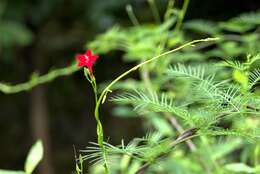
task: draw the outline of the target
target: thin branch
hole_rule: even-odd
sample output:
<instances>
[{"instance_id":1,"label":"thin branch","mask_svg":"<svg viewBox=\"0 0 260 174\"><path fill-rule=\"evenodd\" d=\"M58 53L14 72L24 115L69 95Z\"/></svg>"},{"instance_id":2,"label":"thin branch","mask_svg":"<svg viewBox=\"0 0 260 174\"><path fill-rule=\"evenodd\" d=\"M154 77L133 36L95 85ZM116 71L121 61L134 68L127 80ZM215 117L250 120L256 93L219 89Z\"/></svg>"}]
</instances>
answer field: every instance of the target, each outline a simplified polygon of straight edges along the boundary
<instances>
[{"instance_id":1,"label":"thin branch","mask_svg":"<svg viewBox=\"0 0 260 174\"><path fill-rule=\"evenodd\" d=\"M177 145L181 143L191 139L199 135L196 134L198 130L198 128L190 128L192 129L188 129L182 133L179 137L170 144L170 148L168 149L171 149L175 147ZM151 164L151 162L147 162L145 163L140 167L139 168L135 173L136 174L144 174L144 173L146 170ZM159 160L158 159L168 155L170 151L169 152L163 153L157 156L153 161Z\"/></svg>"},{"instance_id":2,"label":"thin branch","mask_svg":"<svg viewBox=\"0 0 260 174\"><path fill-rule=\"evenodd\" d=\"M139 26L139 23L135 14L134 14L132 6L129 4L126 6L126 11L130 19L134 26Z\"/></svg>"},{"instance_id":3,"label":"thin branch","mask_svg":"<svg viewBox=\"0 0 260 174\"><path fill-rule=\"evenodd\" d=\"M183 22L184 17L186 13L189 3L189 0L185 0L183 6L181 10L181 13L179 17L174 31L176 32L179 31L180 28Z\"/></svg>"},{"instance_id":4,"label":"thin branch","mask_svg":"<svg viewBox=\"0 0 260 174\"><path fill-rule=\"evenodd\" d=\"M36 74L38 73L34 73L31 78L28 82L22 83L15 85L9 85L5 83L0 83L0 91L7 94L13 93L17 93L23 91L27 91L38 85L46 83L51 81L57 78L57 77L69 75L77 71L78 70L77 66L74 65L76 64L73 64L67 67L54 70L53 70L46 74L40 76Z\"/></svg>"},{"instance_id":5,"label":"thin branch","mask_svg":"<svg viewBox=\"0 0 260 174\"><path fill-rule=\"evenodd\" d=\"M172 116L168 113L165 113L165 114L169 120L170 122L173 126L180 134L184 132L184 130L180 124L178 122L176 118ZM192 152L196 151L196 149L197 149L195 145L191 140L188 140L185 142L189 148Z\"/></svg>"},{"instance_id":6,"label":"thin branch","mask_svg":"<svg viewBox=\"0 0 260 174\"><path fill-rule=\"evenodd\" d=\"M112 81L102 92L99 98L98 102L98 106L99 106L108 92L111 92L111 87L120 80L132 72L145 65L158 59L162 57L170 54L174 52L176 52L186 47L190 46L194 46L194 44L201 42L215 41L219 39L220 38L208 38L204 39L194 40L190 42L189 42L178 47L169 51L163 53L150 59L143 62L135 66L122 74ZM97 113L98 108L97 106L95 110Z\"/></svg>"},{"instance_id":7,"label":"thin branch","mask_svg":"<svg viewBox=\"0 0 260 174\"><path fill-rule=\"evenodd\" d=\"M157 7L154 0L148 0L148 2L152 11L153 17L154 15L155 20L158 24L161 23L160 15Z\"/></svg>"}]
</instances>

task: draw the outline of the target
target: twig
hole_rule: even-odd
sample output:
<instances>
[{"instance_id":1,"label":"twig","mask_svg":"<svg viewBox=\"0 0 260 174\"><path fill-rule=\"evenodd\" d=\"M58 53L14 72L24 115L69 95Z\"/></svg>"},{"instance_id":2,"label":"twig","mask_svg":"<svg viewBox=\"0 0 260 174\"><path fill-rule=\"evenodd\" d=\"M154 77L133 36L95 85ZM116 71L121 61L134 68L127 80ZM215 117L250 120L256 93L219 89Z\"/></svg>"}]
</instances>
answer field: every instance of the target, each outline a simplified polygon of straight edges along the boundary
<instances>
[{"instance_id":1,"label":"twig","mask_svg":"<svg viewBox=\"0 0 260 174\"><path fill-rule=\"evenodd\" d=\"M174 126L179 133L183 133L184 131L184 130L180 124L178 122L175 117L170 116L170 115L169 113L165 113L165 115L169 115L167 116L172 125ZM194 152L196 150L196 146L195 145L191 140L188 140L185 142L191 151Z\"/></svg>"},{"instance_id":2,"label":"twig","mask_svg":"<svg viewBox=\"0 0 260 174\"><path fill-rule=\"evenodd\" d=\"M157 23L160 23L161 22L160 15L154 0L148 0L148 2L152 11L152 13Z\"/></svg>"},{"instance_id":3,"label":"twig","mask_svg":"<svg viewBox=\"0 0 260 174\"><path fill-rule=\"evenodd\" d=\"M177 145L188 140L197 136L196 134L198 130L198 128L191 128L184 131L181 135L180 134L178 138L171 143L169 149L171 149L175 147ZM150 162L147 162L143 164L135 173L136 174L144 174L144 173L146 170L151 164ZM158 159L168 155L170 153L168 152L164 153L162 153L157 156L153 161L157 160Z\"/></svg>"},{"instance_id":4,"label":"twig","mask_svg":"<svg viewBox=\"0 0 260 174\"><path fill-rule=\"evenodd\" d=\"M179 31L179 30L181 26L185 15L188 7L189 1L190 0L185 0L183 6L181 10L181 13L179 17L174 31L176 32Z\"/></svg>"},{"instance_id":5,"label":"twig","mask_svg":"<svg viewBox=\"0 0 260 174\"><path fill-rule=\"evenodd\" d=\"M134 26L139 26L139 23L133 11L133 9L131 5L129 3L126 7L126 11L130 19Z\"/></svg>"}]
</instances>

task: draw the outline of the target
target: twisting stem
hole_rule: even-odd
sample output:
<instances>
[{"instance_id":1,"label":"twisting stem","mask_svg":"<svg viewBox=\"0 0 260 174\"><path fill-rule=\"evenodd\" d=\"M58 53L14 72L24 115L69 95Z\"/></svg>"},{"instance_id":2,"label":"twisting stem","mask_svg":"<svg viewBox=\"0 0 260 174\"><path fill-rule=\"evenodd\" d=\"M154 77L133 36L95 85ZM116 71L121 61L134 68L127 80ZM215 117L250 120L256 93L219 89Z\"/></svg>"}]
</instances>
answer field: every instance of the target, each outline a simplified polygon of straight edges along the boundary
<instances>
[{"instance_id":1,"label":"twisting stem","mask_svg":"<svg viewBox=\"0 0 260 174\"><path fill-rule=\"evenodd\" d=\"M104 166L105 170L105 174L109 174L109 171L108 166L106 160L107 162L107 157L106 150L103 143L104 142L104 138L103 127L99 117L99 112L96 112L95 110L95 118L97 122L97 127L98 143L99 145L102 150L104 159L105 161ZM96 108L98 104L98 98L96 84L95 78L93 78L93 84L92 84L95 95L95 96Z\"/></svg>"},{"instance_id":2,"label":"twisting stem","mask_svg":"<svg viewBox=\"0 0 260 174\"><path fill-rule=\"evenodd\" d=\"M106 154L105 150L103 143L103 129L102 124L99 118L99 113L97 112L95 112L95 118L97 122L97 127L98 143L100 148L101 148L104 155L104 156L105 162L107 157ZM93 89L94 94L95 98L95 104L97 108L98 100L98 96L97 89L96 80L92 72L89 72L87 68L84 68L84 74L86 78L90 83ZM109 174L109 172L108 167L106 161L104 165L105 170L105 174Z\"/></svg>"},{"instance_id":3,"label":"twisting stem","mask_svg":"<svg viewBox=\"0 0 260 174\"><path fill-rule=\"evenodd\" d=\"M180 50L184 48L189 46L193 46L195 44L199 42L203 42L214 41L218 40L218 38L208 38L204 39L194 40L178 47L174 49L163 53L150 59L143 62L135 66L122 74L112 81L102 92L98 100L96 110L94 111L97 111L100 104L103 98L107 93L107 92L111 91L110 89L113 85L126 76L132 72L143 66L160 58L164 56L168 55L172 53Z\"/></svg>"},{"instance_id":4,"label":"twisting stem","mask_svg":"<svg viewBox=\"0 0 260 174\"><path fill-rule=\"evenodd\" d=\"M106 161L107 157L106 150L103 143L104 143L104 137L102 124L99 117L99 108L101 103L105 101L104 100L106 97L107 93L111 91L110 89L113 85L126 76L132 72L143 66L160 58L164 56L168 55L172 53L180 50L186 47L191 46L196 43L201 42L214 41L218 39L219 38L208 38L204 39L194 40L185 44L174 49L161 54L143 62L135 66L122 74L112 81L102 92L98 98L95 108L95 118L97 122L97 127L98 143L103 152L105 161ZM105 163L105 170L106 174L108 174L109 173L107 163Z\"/></svg>"}]
</instances>

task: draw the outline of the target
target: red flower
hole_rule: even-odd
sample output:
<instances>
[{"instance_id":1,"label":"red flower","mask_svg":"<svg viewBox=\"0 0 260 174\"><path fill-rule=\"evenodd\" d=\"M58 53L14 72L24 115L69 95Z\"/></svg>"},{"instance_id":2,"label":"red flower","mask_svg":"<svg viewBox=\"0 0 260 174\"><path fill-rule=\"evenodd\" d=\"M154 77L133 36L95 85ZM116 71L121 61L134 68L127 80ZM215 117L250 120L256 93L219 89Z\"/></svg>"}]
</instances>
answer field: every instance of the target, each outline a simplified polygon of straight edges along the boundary
<instances>
[{"instance_id":1,"label":"red flower","mask_svg":"<svg viewBox=\"0 0 260 174\"><path fill-rule=\"evenodd\" d=\"M90 73L92 73L93 70L92 69L93 65L96 61L98 59L98 55L93 55L91 52L91 50L87 50L84 54L78 54L77 53L76 58L78 62L78 66L79 68L82 67L87 67Z\"/></svg>"}]
</instances>

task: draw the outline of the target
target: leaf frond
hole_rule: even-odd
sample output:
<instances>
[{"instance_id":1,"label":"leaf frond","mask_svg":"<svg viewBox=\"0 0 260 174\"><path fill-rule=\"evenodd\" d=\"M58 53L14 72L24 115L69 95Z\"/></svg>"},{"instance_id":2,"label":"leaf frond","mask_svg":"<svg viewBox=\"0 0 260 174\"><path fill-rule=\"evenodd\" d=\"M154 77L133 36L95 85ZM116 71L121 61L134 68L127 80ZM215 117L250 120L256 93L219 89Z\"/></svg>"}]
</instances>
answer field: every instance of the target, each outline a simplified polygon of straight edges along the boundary
<instances>
[{"instance_id":1,"label":"leaf frond","mask_svg":"<svg viewBox=\"0 0 260 174\"><path fill-rule=\"evenodd\" d=\"M256 69L254 70L251 72L250 72L248 77L249 79L249 89L250 89L258 83L260 79L260 69Z\"/></svg>"},{"instance_id":2,"label":"leaf frond","mask_svg":"<svg viewBox=\"0 0 260 174\"><path fill-rule=\"evenodd\" d=\"M175 116L180 118L189 123L190 123L191 119L191 118L187 110L181 107L176 106L172 98L164 94L159 95L155 93L150 94L146 94L142 92L136 92L135 94L131 93L126 93L112 98L112 101L122 104L131 104L135 106L135 108L134 109L142 112L146 111L151 112L169 112L174 114Z\"/></svg>"},{"instance_id":3,"label":"leaf frond","mask_svg":"<svg viewBox=\"0 0 260 174\"><path fill-rule=\"evenodd\" d=\"M224 103L229 105L235 109L235 110L239 111L239 108L240 104L236 99L239 95L239 88L233 85L226 87L227 80L219 82L214 81L214 74L205 76L205 69L202 67L197 67L185 66L181 64L178 64L178 65L171 67L166 71L168 75L174 77L172 78L181 77L187 78L192 79L196 88L195 89L200 92L199 93L201 98L212 99L210 100L214 102L222 105L224 101Z\"/></svg>"}]
</instances>

